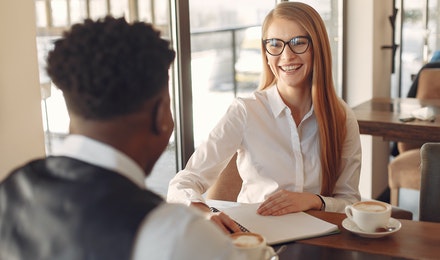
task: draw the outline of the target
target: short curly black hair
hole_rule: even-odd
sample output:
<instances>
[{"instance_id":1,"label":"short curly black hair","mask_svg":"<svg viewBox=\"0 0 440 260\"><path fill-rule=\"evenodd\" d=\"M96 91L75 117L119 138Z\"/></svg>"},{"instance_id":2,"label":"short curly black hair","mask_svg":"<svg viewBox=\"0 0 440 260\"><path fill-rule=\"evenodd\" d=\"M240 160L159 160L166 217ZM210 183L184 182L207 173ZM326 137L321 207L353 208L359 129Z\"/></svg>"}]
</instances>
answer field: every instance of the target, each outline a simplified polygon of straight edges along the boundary
<instances>
[{"instance_id":1,"label":"short curly black hair","mask_svg":"<svg viewBox=\"0 0 440 260\"><path fill-rule=\"evenodd\" d=\"M171 49L169 41L162 39L159 32L152 25L141 22L128 23L124 18L116 18L109 16L96 20L86 19L83 23L73 25L70 30L64 33L62 38L56 41L54 48L48 55L47 64L47 70L48 74L56 86L63 91L67 106L71 112L88 119L103 120L137 111L147 99L155 96L167 86L169 78L168 71L175 56L175 51Z\"/></svg>"}]
</instances>

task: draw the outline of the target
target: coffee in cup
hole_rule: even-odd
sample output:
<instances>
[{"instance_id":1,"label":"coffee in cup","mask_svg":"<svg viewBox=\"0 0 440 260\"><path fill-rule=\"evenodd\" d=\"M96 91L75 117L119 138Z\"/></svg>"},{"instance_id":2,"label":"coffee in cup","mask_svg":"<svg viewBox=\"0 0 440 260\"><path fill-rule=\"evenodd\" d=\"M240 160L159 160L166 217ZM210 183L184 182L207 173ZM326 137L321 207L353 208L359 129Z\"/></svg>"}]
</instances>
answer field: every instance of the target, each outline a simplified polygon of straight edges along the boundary
<instances>
[{"instance_id":1,"label":"coffee in cup","mask_svg":"<svg viewBox=\"0 0 440 260\"><path fill-rule=\"evenodd\" d=\"M267 260L268 259L275 255L273 248L267 245L266 240L262 235L256 233L248 232L239 232L230 234L230 236L234 245L243 255L245 259Z\"/></svg>"},{"instance_id":2,"label":"coffee in cup","mask_svg":"<svg viewBox=\"0 0 440 260\"><path fill-rule=\"evenodd\" d=\"M346 206L345 211L347 217L357 225L359 229L365 232L375 232L376 229L385 227L388 223L391 216L391 212L392 206L386 203L378 201L362 201Z\"/></svg>"}]
</instances>

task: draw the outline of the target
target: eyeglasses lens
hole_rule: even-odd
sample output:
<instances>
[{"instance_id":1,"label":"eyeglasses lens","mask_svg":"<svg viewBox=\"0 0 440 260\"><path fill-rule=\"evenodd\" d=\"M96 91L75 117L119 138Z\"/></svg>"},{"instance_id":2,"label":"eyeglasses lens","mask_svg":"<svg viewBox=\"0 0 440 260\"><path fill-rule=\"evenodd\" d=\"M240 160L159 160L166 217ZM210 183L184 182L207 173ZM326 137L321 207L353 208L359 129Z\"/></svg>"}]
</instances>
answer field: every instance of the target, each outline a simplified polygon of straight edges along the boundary
<instances>
[{"instance_id":1,"label":"eyeglasses lens","mask_svg":"<svg viewBox=\"0 0 440 260\"><path fill-rule=\"evenodd\" d=\"M280 55L283 51L285 49L285 45L288 44L290 49L295 53L298 54L302 54L308 49L310 41L309 38L303 36L299 36L299 37L292 38L290 41L286 42L282 41L283 40L272 38L274 39L268 39L264 41L264 45L267 52L272 55L275 56Z\"/></svg>"}]
</instances>

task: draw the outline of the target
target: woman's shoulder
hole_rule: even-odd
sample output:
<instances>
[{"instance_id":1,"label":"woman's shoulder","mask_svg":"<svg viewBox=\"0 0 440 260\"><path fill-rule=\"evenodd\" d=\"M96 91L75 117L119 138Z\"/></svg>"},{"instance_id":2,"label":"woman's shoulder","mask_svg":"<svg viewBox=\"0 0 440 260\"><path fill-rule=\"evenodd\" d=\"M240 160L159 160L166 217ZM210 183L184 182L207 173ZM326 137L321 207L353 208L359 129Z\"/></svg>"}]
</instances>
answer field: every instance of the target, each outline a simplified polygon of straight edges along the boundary
<instances>
[{"instance_id":1,"label":"woman's shoulder","mask_svg":"<svg viewBox=\"0 0 440 260\"><path fill-rule=\"evenodd\" d=\"M352 116L354 117L354 113L352 109L342 98L338 97L339 101L339 102L346 112L347 116L347 117Z\"/></svg>"},{"instance_id":2,"label":"woman's shoulder","mask_svg":"<svg viewBox=\"0 0 440 260\"><path fill-rule=\"evenodd\" d=\"M339 98L341 106L345 109L346 124L348 128L352 128L358 125L357 119L353 110L342 98Z\"/></svg>"},{"instance_id":3,"label":"woman's shoulder","mask_svg":"<svg viewBox=\"0 0 440 260\"><path fill-rule=\"evenodd\" d=\"M270 94L267 88L263 90L256 90L235 98L236 102L242 103L242 104L246 105L250 105L258 103L262 103L264 104L269 102L269 98Z\"/></svg>"},{"instance_id":4,"label":"woman's shoulder","mask_svg":"<svg viewBox=\"0 0 440 260\"><path fill-rule=\"evenodd\" d=\"M234 102L236 106L240 106L241 108L242 109L248 112L252 111L257 113L261 113L269 109L270 110L271 105L269 104L273 103L273 98L270 97L270 95L267 90L256 90L246 95L245 95L235 98Z\"/></svg>"}]
</instances>

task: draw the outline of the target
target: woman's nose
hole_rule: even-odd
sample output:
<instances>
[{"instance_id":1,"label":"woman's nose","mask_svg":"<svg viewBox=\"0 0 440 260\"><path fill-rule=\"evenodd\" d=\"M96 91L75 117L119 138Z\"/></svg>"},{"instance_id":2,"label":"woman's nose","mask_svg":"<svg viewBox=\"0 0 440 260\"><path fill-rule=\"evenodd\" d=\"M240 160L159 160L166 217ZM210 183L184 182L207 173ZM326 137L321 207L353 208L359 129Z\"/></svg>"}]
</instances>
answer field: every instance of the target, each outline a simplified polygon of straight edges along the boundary
<instances>
[{"instance_id":1,"label":"woman's nose","mask_svg":"<svg viewBox=\"0 0 440 260\"><path fill-rule=\"evenodd\" d=\"M291 58L292 56L296 56L299 54L294 53L288 45L287 44L281 54L281 57L284 58Z\"/></svg>"}]
</instances>

